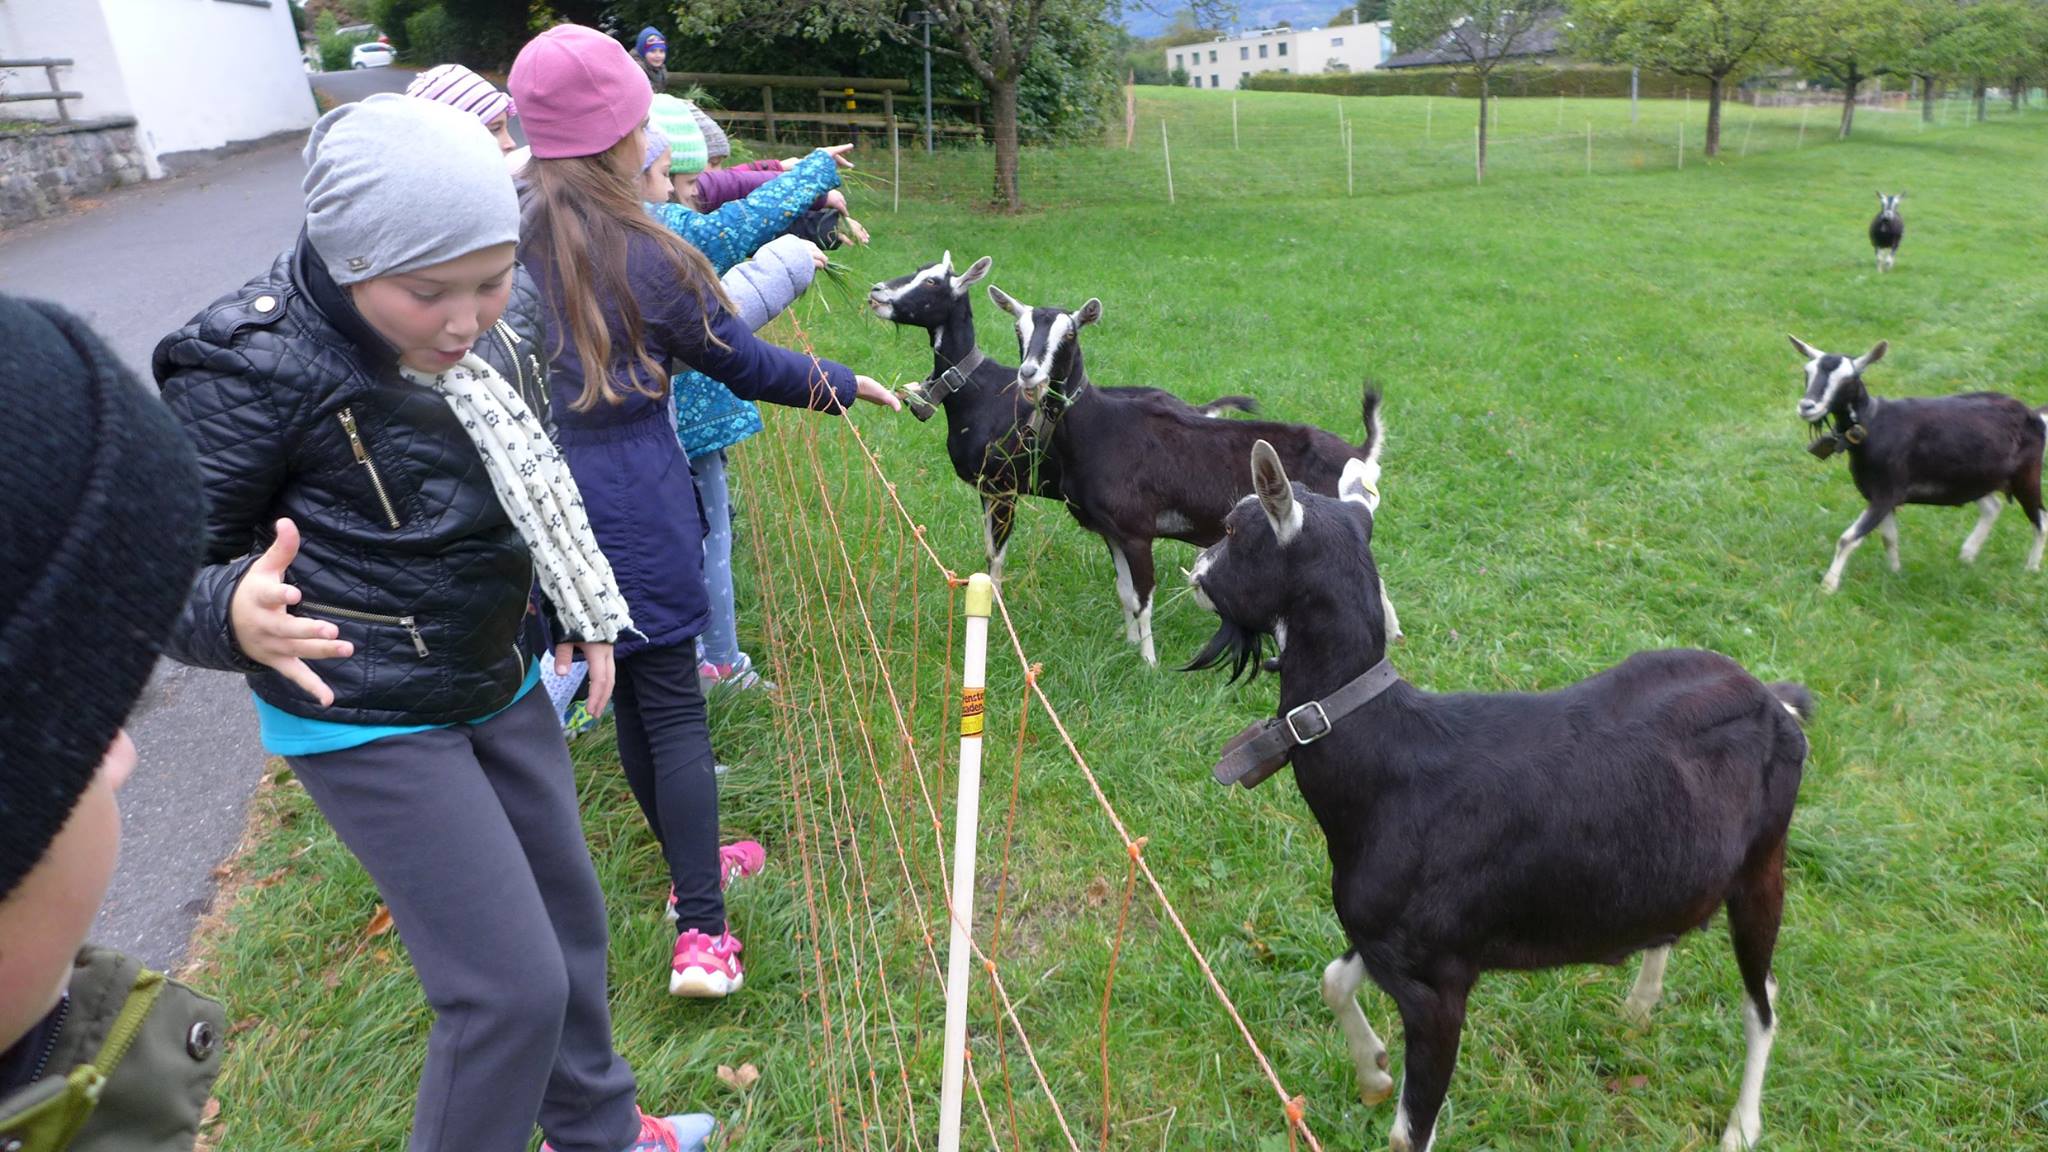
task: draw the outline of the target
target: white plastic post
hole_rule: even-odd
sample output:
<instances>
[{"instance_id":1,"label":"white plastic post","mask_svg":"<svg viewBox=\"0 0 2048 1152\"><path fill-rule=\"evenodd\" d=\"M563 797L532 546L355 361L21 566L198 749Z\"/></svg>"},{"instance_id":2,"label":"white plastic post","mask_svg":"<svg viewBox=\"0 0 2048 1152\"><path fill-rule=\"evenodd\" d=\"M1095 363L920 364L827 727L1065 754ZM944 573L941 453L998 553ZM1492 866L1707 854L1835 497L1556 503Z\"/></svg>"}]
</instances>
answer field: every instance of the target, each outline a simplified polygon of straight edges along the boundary
<instances>
[{"instance_id":1,"label":"white plastic post","mask_svg":"<svg viewBox=\"0 0 2048 1152\"><path fill-rule=\"evenodd\" d=\"M1802 104L1802 113L1797 142L1796 147L1803 149L1803 143L1806 132L1808 114L1810 110L1809 106Z\"/></svg>"},{"instance_id":2,"label":"white plastic post","mask_svg":"<svg viewBox=\"0 0 2048 1152\"><path fill-rule=\"evenodd\" d=\"M1589 119L1586 123L1586 174L1589 176L1593 174L1593 126Z\"/></svg>"},{"instance_id":3,"label":"white plastic post","mask_svg":"<svg viewBox=\"0 0 2048 1152\"><path fill-rule=\"evenodd\" d=\"M1433 95L1426 97L1426 109L1425 130L1426 144L1433 144Z\"/></svg>"},{"instance_id":4,"label":"white plastic post","mask_svg":"<svg viewBox=\"0 0 2048 1152\"><path fill-rule=\"evenodd\" d=\"M892 189L892 213L900 211L900 195L902 182L901 173L901 156L899 132L893 121L890 127L893 174L894 183Z\"/></svg>"},{"instance_id":5,"label":"white plastic post","mask_svg":"<svg viewBox=\"0 0 2048 1152\"><path fill-rule=\"evenodd\" d=\"M1345 142L1347 177L1347 196L1355 195L1353 152L1353 127L1348 122L1345 129Z\"/></svg>"},{"instance_id":6,"label":"white plastic post","mask_svg":"<svg viewBox=\"0 0 2048 1152\"><path fill-rule=\"evenodd\" d=\"M1165 163L1167 187L1170 205L1175 203L1175 195L1170 153L1170 146L1166 121L1163 117L1161 122L1162 132L1162 147Z\"/></svg>"},{"instance_id":7,"label":"white plastic post","mask_svg":"<svg viewBox=\"0 0 2048 1152\"><path fill-rule=\"evenodd\" d=\"M992 585L988 575L978 572L969 578L966 595L965 655L962 682L961 732L951 888L950 930L941 1109L938 1137L938 1152L959 1152L963 1095L971 946L982 759L987 641L992 603Z\"/></svg>"},{"instance_id":8,"label":"white plastic post","mask_svg":"<svg viewBox=\"0 0 2048 1152\"><path fill-rule=\"evenodd\" d=\"M1746 125L1743 140L1739 155L1746 156L1747 150L1756 119L1756 112L1753 106Z\"/></svg>"},{"instance_id":9,"label":"white plastic post","mask_svg":"<svg viewBox=\"0 0 2048 1152\"><path fill-rule=\"evenodd\" d=\"M1481 127L1475 124L1473 131L1475 170L1475 183L1483 185L1483 176L1484 172L1481 154Z\"/></svg>"},{"instance_id":10,"label":"white plastic post","mask_svg":"<svg viewBox=\"0 0 2048 1152\"><path fill-rule=\"evenodd\" d=\"M1679 170L1683 170L1685 158L1685 119L1679 121L1677 151L1677 166Z\"/></svg>"},{"instance_id":11,"label":"white plastic post","mask_svg":"<svg viewBox=\"0 0 2048 1152\"><path fill-rule=\"evenodd\" d=\"M1232 104L1233 151L1239 150L1239 126L1238 103L1237 99L1233 97Z\"/></svg>"}]
</instances>

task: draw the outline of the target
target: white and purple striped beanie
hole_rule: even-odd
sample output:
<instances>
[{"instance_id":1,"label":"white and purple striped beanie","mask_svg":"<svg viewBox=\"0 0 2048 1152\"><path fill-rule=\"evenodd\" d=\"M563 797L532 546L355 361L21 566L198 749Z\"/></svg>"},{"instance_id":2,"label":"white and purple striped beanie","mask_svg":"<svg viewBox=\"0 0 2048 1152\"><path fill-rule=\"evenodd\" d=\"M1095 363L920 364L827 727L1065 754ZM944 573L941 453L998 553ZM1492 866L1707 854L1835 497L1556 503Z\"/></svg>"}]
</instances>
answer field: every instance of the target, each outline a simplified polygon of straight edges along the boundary
<instances>
[{"instance_id":1,"label":"white and purple striped beanie","mask_svg":"<svg viewBox=\"0 0 2048 1152\"><path fill-rule=\"evenodd\" d=\"M487 125L513 110L513 99L486 79L464 66L450 63L419 73L407 87L405 94L442 103L472 114Z\"/></svg>"}]
</instances>

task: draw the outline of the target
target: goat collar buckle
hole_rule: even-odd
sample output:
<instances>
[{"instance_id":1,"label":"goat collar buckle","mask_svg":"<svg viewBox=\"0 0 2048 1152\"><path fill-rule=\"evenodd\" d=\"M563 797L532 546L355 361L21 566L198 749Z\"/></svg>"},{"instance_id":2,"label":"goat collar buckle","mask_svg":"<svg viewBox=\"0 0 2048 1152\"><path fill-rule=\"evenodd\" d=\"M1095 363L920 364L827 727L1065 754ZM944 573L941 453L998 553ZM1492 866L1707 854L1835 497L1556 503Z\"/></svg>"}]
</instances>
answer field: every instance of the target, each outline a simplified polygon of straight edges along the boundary
<instances>
[{"instance_id":1,"label":"goat collar buckle","mask_svg":"<svg viewBox=\"0 0 2048 1152\"><path fill-rule=\"evenodd\" d=\"M1296 746L1312 744L1328 735L1332 728L1331 721L1321 702L1312 700L1291 710L1284 715L1283 721ZM1312 711L1315 726L1305 734L1298 718L1307 717Z\"/></svg>"},{"instance_id":2,"label":"goat collar buckle","mask_svg":"<svg viewBox=\"0 0 2048 1152\"><path fill-rule=\"evenodd\" d=\"M1269 717L1244 729L1227 744L1212 774L1219 784L1253 787L1275 774L1290 761L1295 749L1320 741L1334 731L1334 725L1392 687L1401 677L1386 659L1326 697L1299 705L1280 717Z\"/></svg>"},{"instance_id":3,"label":"goat collar buckle","mask_svg":"<svg viewBox=\"0 0 2048 1152\"><path fill-rule=\"evenodd\" d=\"M1851 445L1861 445L1866 437L1866 429L1862 423L1858 422L1849 425L1841 434L1841 438Z\"/></svg>"}]
</instances>

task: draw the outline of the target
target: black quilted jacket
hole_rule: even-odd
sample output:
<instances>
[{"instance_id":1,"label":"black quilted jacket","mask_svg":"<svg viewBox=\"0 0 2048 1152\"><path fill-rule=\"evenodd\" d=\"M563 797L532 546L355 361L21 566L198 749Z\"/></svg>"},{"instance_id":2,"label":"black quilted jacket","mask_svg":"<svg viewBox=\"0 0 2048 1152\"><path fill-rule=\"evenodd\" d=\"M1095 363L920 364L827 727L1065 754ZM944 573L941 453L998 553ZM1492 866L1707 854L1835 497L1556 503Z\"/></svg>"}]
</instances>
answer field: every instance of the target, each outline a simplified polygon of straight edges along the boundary
<instances>
[{"instance_id":1,"label":"black quilted jacket","mask_svg":"<svg viewBox=\"0 0 2048 1152\"><path fill-rule=\"evenodd\" d=\"M401 378L395 352L364 320L303 237L266 272L214 303L156 347L152 366L163 397L198 448L208 501L208 556L167 649L174 658L197 666L244 672L262 700L293 714L352 724L438 724L477 719L511 703L532 658L520 645L533 576L529 551L495 495L481 457L442 398ZM349 659L312 662L311 667L335 692L335 704L325 710L287 679L243 657L231 632L229 601L244 571L273 540L276 519L293 519L303 544L287 575L304 595L296 613L333 621L355 650ZM522 269L503 319L475 347L546 418L545 351L537 293Z\"/></svg>"}]
</instances>

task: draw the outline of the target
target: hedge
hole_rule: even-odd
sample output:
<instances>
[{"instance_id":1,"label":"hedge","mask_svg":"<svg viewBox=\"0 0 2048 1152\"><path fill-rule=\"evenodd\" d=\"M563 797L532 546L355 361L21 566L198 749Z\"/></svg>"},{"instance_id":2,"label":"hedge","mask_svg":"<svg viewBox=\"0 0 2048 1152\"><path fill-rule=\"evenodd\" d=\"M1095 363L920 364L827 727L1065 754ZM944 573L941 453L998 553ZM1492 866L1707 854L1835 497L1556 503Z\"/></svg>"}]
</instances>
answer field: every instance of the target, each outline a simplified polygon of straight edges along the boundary
<instances>
[{"instance_id":1,"label":"hedge","mask_svg":"<svg viewBox=\"0 0 2048 1152\"><path fill-rule=\"evenodd\" d=\"M1416 95L1477 96L1479 80L1468 71L1453 68L1434 67L1302 75L1267 72L1245 79L1240 86L1253 90L1321 93L1344 96ZM1630 68L1607 66L1542 67L1503 66L1493 74L1489 87L1493 95L1515 97L1628 97L1630 88ZM1688 91L1704 100L1710 87L1706 79L1645 71L1640 76L1639 94L1644 98L1682 98Z\"/></svg>"}]
</instances>

